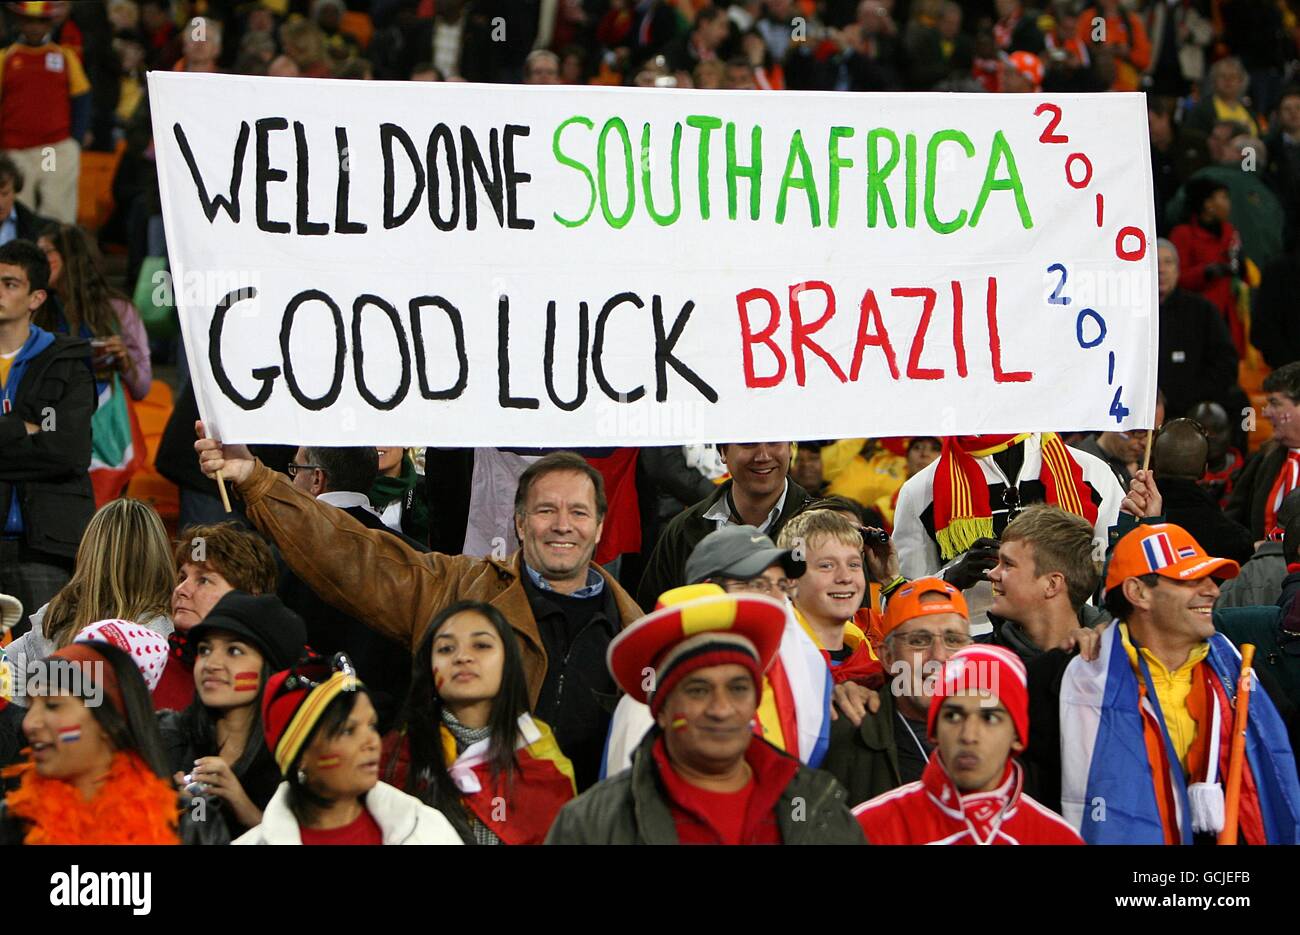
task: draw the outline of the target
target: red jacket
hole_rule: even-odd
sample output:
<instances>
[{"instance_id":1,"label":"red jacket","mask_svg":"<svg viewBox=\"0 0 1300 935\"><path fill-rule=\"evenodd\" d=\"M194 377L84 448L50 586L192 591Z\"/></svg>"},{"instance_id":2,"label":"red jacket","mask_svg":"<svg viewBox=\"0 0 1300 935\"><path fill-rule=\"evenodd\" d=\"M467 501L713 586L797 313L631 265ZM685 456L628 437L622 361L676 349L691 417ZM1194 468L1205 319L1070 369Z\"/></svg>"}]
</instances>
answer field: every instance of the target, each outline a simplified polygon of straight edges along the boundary
<instances>
[{"instance_id":1,"label":"red jacket","mask_svg":"<svg viewBox=\"0 0 1300 935\"><path fill-rule=\"evenodd\" d=\"M937 748L931 755L921 780L905 785L859 805L853 811L870 844L947 844L960 845L983 844L1042 844L1075 845L1084 843L1078 833L1060 816L1044 807L1022 792L1023 770L1013 758L1008 762L1006 775L1001 786L993 792L960 794L940 762Z\"/></svg>"},{"instance_id":2,"label":"red jacket","mask_svg":"<svg viewBox=\"0 0 1300 935\"><path fill-rule=\"evenodd\" d=\"M1180 269L1178 286L1203 296L1217 307L1227 323L1239 357L1244 356L1246 342L1243 326L1238 314L1234 278L1230 275L1209 278L1206 274L1206 267L1211 264L1226 264L1230 262L1232 248L1240 241L1235 228L1228 222L1223 222L1218 235L1193 221L1176 226L1170 233L1170 239L1177 249Z\"/></svg>"}]
</instances>

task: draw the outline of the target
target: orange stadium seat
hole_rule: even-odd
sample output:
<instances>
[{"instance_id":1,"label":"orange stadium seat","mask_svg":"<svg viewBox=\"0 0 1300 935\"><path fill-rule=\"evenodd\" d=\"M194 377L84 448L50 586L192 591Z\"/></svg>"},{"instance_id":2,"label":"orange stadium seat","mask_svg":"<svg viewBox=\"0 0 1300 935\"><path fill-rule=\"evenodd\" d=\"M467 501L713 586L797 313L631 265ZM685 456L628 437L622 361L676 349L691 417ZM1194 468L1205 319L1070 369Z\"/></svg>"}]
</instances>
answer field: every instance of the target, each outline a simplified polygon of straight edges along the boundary
<instances>
[{"instance_id":1,"label":"orange stadium seat","mask_svg":"<svg viewBox=\"0 0 1300 935\"><path fill-rule=\"evenodd\" d=\"M172 388L164 380L154 379L148 396L133 405L146 443L146 464L131 478L126 495L150 502L171 530L179 518L179 492L176 486L155 471L154 463L163 433L174 407Z\"/></svg>"},{"instance_id":2,"label":"orange stadium seat","mask_svg":"<svg viewBox=\"0 0 1300 935\"><path fill-rule=\"evenodd\" d=\"M357 41L363 50L367 49L371 40L374 31L373 24L370 16L364 12L348 11L341 16L339 29L343 32L351 34Z\"/></svg>"},{"instance_id":3,"label":"orange stadium seat","mask_svg":"<svg viewBox=\"0 0 1300 935\"><path fill-rule=\"evenodd\" d=\"M112 182L126 145L124 141L119 143L112 153L85 150L81 154L78 199L78 224L90 231L95 231L107 221L113 210Z\"/></svg>"}]
</instances>

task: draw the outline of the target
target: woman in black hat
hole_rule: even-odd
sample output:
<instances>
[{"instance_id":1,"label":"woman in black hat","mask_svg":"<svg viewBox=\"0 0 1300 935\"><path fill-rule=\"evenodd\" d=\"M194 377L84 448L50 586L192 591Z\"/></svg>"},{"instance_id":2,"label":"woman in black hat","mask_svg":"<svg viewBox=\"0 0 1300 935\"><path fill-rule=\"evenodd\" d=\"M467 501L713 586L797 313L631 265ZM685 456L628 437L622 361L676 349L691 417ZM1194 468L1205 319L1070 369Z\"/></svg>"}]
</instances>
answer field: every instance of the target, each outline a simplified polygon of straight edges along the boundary
<instances>
[{"instance_id":1,"label":"woman in black hat","mask_svg":"<svg viewBox=\"0 0 1300 935\"><path fill-rule=\"evenodd\" d=\"M188 642L196 648L194 701L182 712L163 711L157 716L175 781L193 796L211 796L233 838L262 822L262 812L280 784L280 773L265 744L261 712L262 693L271 674L290 665L303 652L307 635L303 621L272 595L252 595L235 590L222 597L203 621L188 632Z\"/></svg>"}]
</instances>

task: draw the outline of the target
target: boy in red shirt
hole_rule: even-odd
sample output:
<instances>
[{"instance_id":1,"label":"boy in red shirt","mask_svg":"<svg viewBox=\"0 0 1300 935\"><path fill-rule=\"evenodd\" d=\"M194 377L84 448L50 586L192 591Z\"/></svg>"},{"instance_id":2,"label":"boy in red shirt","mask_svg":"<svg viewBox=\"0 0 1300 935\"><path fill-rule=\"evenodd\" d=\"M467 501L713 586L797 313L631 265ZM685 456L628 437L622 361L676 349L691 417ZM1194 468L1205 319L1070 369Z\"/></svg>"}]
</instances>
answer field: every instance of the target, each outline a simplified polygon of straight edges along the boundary
<instances>
[{"instance_id":1,"label":"boy in red shirt","mask_svg":"<svg viewBox=\"0 0 1300 935\"><path fill-rule=\"evenodd\" d=\"M81 139L85 137L90 115L90 85L77 54L70 48L50 41L54 5L45 1L9 4L17 14L20 40L0 52L0 150L5 150L31 184L18 195L21 201L35 212L65 223L76 223Z\"/></svg>"},{"instance_id":2,"label":"boy in red shirt","mask_svg":"<svg viewBox=\"0 0 1300 935\"><path fill-rule=\"evenodd\" d=\"M1024 771L1015 758L1028 744L1029 723L1026 669L1014 653L997 645L977 644L956 652L946 664L932 694L928 722L929 737L936 745L921 779L855 807L854 815L873 844L1083 844L1078 834L1066 821L1022 792Z\"/></svg>"}]
</instances>

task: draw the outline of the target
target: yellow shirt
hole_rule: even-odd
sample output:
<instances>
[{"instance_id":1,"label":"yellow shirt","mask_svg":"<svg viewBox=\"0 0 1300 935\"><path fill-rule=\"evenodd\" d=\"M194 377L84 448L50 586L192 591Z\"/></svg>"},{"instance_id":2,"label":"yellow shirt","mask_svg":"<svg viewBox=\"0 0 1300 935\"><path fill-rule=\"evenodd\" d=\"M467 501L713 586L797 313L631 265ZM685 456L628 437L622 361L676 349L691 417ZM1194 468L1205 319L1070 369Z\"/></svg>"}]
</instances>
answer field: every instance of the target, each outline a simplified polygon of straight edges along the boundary
<instances>
[{"instance_id":1,"label":"yellow shirt","mask_svg":"<svg viewBox=\"0 0 1300 935\"><path fill-rule=\"evenodd\" d=\"M827 494L845 496L865 506L873 505L879 498L891 496L907 479L907 460L882 449L873 454L869 460L859 455L852 458L827 489Z\"/></svg>"},{"instance_id":2,"label":"yellow shirt","mask_svg":"<svg viewBox=\"0 0 1300 935\"><path fill-rule=\"evenodd\" d=\"M7 383L10 370L13 362L16 358L18 350L8 355L0 355L0 388L4 387Z\"/></svg>"},{"instance_id":3,"label":"yellow shirt","mask_svg":"<svg viewBox=\"0 0 1300 935\"><path fill-rule=\"evenodd\" d=\"M1259 136L1259 129L1255 120L1245 106L1239 103L1231 106L1224 104L1216 95L1213 100L1216 117L1219 121L1231 121L1238 122L1246 126L1252 136Z\"/></svg>"},{"instance_id":4,"label":"yellow shirt","mask_svg":"<svg viewBox=\"0 0 1300 935\"><path fill-rule=\"evenodd\" d=\"M1192 677L1196 666L1208 657L1209 642L1201 642L1193 649L1184 663L1172 672L1144 646L1140 651L1147 664L1159 706L1172 742L1180 761L1186 770L1187 753L1196 737L1197 724L1188 710L1186 702L1192 688ZM1138 651L1130 640L1126 624L1120 624L1120 633L1131 664L1141 680L1141 674L1138 659Z\"/></svg>"}]
</instances>

